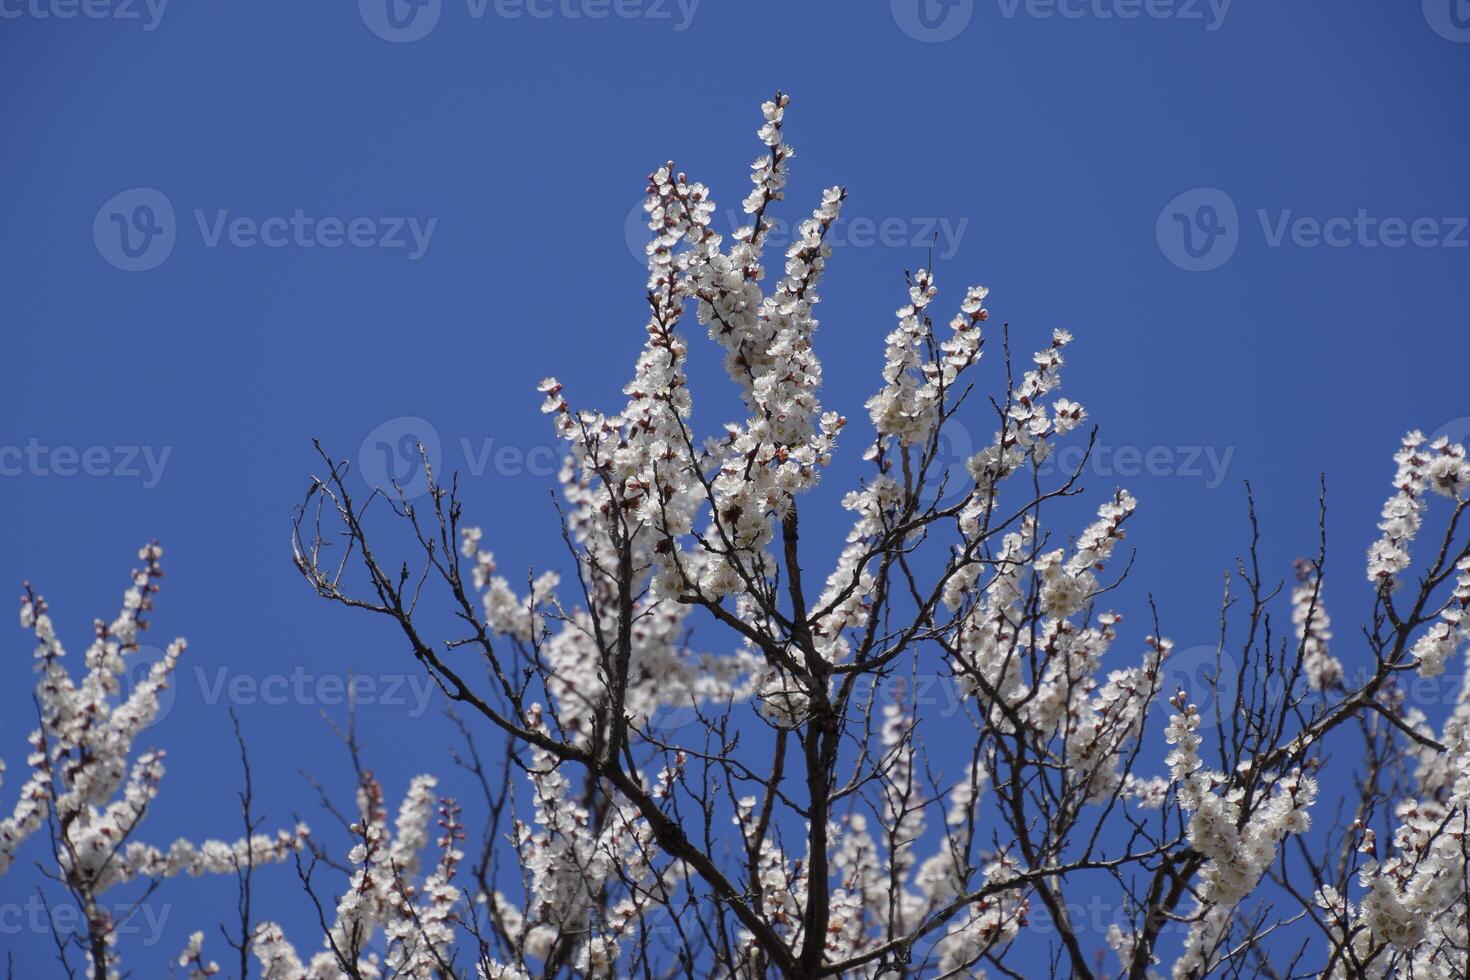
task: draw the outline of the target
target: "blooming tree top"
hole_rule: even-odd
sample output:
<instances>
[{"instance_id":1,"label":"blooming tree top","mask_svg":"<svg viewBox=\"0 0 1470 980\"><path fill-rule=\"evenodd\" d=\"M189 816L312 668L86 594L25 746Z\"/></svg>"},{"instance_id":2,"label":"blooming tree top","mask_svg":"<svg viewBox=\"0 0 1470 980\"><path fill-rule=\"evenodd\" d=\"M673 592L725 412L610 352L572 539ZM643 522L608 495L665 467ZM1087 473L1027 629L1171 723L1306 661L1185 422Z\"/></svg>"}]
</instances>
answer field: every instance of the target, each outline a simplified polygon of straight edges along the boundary
<instances>
[{"instance_id":1,"label":"blooming tree top","mask_svg":"<svg viewBox=\"0 0 1470 980\"><path fill-rule=\"evenodd\" d=\"M121 704L114 679L150 609L159 552L150 546L118 621L98 628L83 681L73 687L43 601L27 590L21 620L38 638L41 720L21 801L0 832L0 866L51 817L60 875L85 905L114 884L291 858L320 915L308 954L281 922L245 914L237 946L267 978L416 977L888 977L1015 975L1036 961L1039 935L1054 970L1085 977L1285 975L1463 977L1470 755L1465 689L1448 719L1432 719L1406 701L1401 677L1437 678L1470 639L1470 467L1464 446L1408 434L1363 578L1342 576L1334 597L1356 582L1374 604L1372 622L1345 644L1323 605L1326 547L1297 565L1286 632L1274 627L1277 593L1254 545L1226 593L1214 671L1167 690L1173 646L1157 628L1136 631L1111 604L1129 569L1124 540L1140 504L1126 489L1084 487L1083 468L1046 475L1059 442L1084 439L1085 408L1060 393L1071 333L1051 330L1025 365L1013 364L1010 330L990 327L985 286L959 291L945 326L934 271L909 273L860 426L823 404L816 308L846 190L828 188L781 256L767 255L772 209L783 200L793 153L784 136L787 96L765 103L743 228L716 233L712 192L668 163L649 175L645 338L619 410L588 409L555 377L539 387L565 451L559 504L571 572L507 577L480 528L464 522L456 481L434 475L426 502L379 491L357 500L344 463L327 455L294 524L295 566L321 597L392 621L409 655L453 703L467 743L460 761L484 796L474 806L439 797L435 776L416 777L391 822L381 782L360 768L343 881L328 894L313 875L333 859L304 829L227 844L126 845L162 777L157 753L126 760L184 646L180 641ZM684 331L692 319L719 348L743 414L714 433L696 433ZM812 547L802 523L837 451L860 453L869 470L841 499L848 531L835 556ZM993 419L992 434L957 472L943 463L944 431L961 417ZM930 719L915 689L936 677L957 695L958 718ZM100 917L83 939L99 978L115 964L115 938ZM409 529L413 558L389 558L376 529L386 519ZM218 972L196 934L177 960L194 977ZM1353 821L1313 827L1329 793L1352 803ZM982 363L1004 373L1004 388L983 404L973 393ZM485 731L508 746L500 772L476 746ZM1309 942L1318 955L1272 966L1273 954ZM1099 897L1113 913L1100 927L1076 911ZM1068 498L1084 498L1093 516L1068 527ZM1150 718L1168 719L1163 745L1148 738Z\"/></svg>"}]
</instances>

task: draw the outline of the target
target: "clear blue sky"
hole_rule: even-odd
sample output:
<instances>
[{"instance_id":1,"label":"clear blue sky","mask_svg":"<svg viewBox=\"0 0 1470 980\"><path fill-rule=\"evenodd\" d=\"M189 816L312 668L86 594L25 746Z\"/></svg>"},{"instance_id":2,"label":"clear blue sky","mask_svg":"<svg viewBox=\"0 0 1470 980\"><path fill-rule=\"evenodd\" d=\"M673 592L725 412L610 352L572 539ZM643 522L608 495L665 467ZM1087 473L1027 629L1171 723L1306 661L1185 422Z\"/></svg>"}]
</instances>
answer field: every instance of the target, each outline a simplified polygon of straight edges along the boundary
<instances>
[{"instance_id":1,"label":"clear blue sky","mask_svg":"<svg viewBox=\"0 0 1470 980\"><path fill-rule=\"evenodd\" d=\"M350 801L345 762L319 718L348 669L382 684L361 715L369 757L396 802L414 771L450 772L438 703L419 704L390 631L317 601L290 567L288 521L316 466L310 438L384 473L381 442L438 436L444 467L464 470L466 507L507 569L562 562L548 490L551 436L534 384L555 372L582 405L615 406L641 340L643 276L626 242L647 171L669 158L713 188L723 215L745 196L760 102L780 86L794 96L786 130L797 151L786 219L803 217L828 183L848 186L848 218L820 306L827 405L862 420L907 268L922 266L933 235L944 309L978 280L1024 350L1056 325L1075 332L1063 392L1088 406L1105 448L1088 484L1099 497L1121 482L1142 501L1129 541L1139 549L1121 644L1131 661L1145 634L1143 592L1157 595L1167 633L1182 647L1213 642L1220 576L1245 544L1241 480L1255 483L1274 575L1314 547L1318 473L1330 483L1329 597L1344 660L1369 598L1361 562L1392 472L1389 456L1405 429L1470 431L1467 359L1470 37L1463 0L1400 3L963 0L786 4L760 0L443 0L347 3L166 4L0 0L0 319L5 377L0 392L0 581L37 583L78 660L93 617L112 617L139 544L160 537L168 571L154 639L190 638L171 710L149 740L169 750L169 775L142 838L236 833L229 685L256 758L258 800L276 825L300 815L326 827L298 770L315 771ZM192 928L210 929L233 909L229 885L183 880L161 893L162 940L132 958L138 976L157 976ZM0 752L11 766L0 800L12 805L32 724L28 637L14 632L0 688ZM50 944L22 908L38 879L28 863L0 881L0 941L28 977L48 975ZM317 943L291 871L264 873L260 893L306 952ZM822 497L831 502L860 470L853 436ZM696 342L695 382L718 390L717 360ZM699 401L709 426L734 409L724 391ZM270 677L314 693L277 699Z\"/></svg>"}]
</instances>

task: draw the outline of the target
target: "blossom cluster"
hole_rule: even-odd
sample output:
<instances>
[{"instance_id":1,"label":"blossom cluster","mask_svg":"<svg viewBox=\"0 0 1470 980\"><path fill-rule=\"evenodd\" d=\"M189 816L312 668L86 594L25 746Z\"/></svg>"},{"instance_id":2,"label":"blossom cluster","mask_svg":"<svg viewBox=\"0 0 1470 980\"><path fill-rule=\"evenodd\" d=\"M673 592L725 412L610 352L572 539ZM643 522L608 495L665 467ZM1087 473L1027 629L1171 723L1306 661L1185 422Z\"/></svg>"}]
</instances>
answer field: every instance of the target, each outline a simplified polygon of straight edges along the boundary
<instances>
[{"instance_id":1,"label":"blossom cluster","mask_svg":"<svg viewBox=\"0 0 1470 980\"><path fill-rule=\"evenodd\" d=\"M1255 889L1287 836L1305 832L1310 826L1309 812L1318 792L1315 778L1298 768L1267 777L1268 794L1248 794L1245 780L1208 769L1200 756L1199 711L1180 691L1172 700L1176 710L1166 732L1166 740L1175 747L1166 759L1180 804L1189 817L1188 841L1209 860L1204 867L1184 951L1172 967L1175 980L1205 975L1213 967L1229 928L1233 908Z\"/></svg>"},{"instance_id":2,"label":"blossom cluster","mask_svg":"<svg viewBox=\"0 0 1470 980\"><path fill-rule=\"evenodd\" d=\"M1296 566L1297 583L1292 592L1292 617L1300 644L1302 665L1310 687L1318 692L1339 687L1344 679L1341 662L1330 653L1330 620L1323 604L1321 579L1314 565L1300 559Z\"/></svg>"},{"instance_id":3,"label":"blossom cluster","mask_svg":"<svg viewBox=\"0 0 1470 980\"><path fill-rule=\"evenodd\" d=\"M1381 856L1376 831L1358 821L1351 829L1363 857L1354 882L1362 893L1355 899L1326 883L1314 893L1328 935L1344 951L1328 975L1335 977L1366 977L1372 980L1397 974L1443 980L1463 975L1464 953L1469 936L1464 910L1467 900L1465 843L1470 827L1465 816L1470 805L1470 744L1465 731L1470 718L1470 687L1463 687L1454 715L1446 723L1443 737L1449 752L1419 752L1418 795L1401 800L1393 813L1395 824L1387 855Z\"/></svg>"},{"instance_id":4,"label":"blossom cluster","mask_svg":"<svg viewBox=\"0 0 1470 980\"><path fill-rule=\"evenodd\" d=\"M463 896L454 879L463 854L458 845L464 836L454 801L435 796L436 778L424 774L413 779L391 827L378 780L368 771L360 779L357 795L358 819L349 827L355 841L347 858L353 871L323 938L324 948L304 962L280 925L268 920L256 924L249 938L264 980L344 980L351 977L431 978L447 975L454 960ZM435 840L440 855L432 871L418 885L422 851L430 841L429 823L437 815L440 832ZM386 954L373 945L374 937L382 932Z\"/></svg>"},{"instance_id":5,"label":"blossom cluster","mask_svg":"<svg viewBox=\"0 0 1470 980\"><path fill-rule=\"evenodd\" d=\"M106 964L91 964L113 973L117 925L98 900L105 891L141 879L158 879L183 874L235 874L244 865L284 861L301 846L309 830L303 825L272 835L257 834L234 842L177 840L165 850L133 838L158 793L164 773L163 751L147 750L134 756L135 742L159 714L160 698L188 644L176 638L127 692L119 680L140 652L140 633L147 628L162 574L162 550L155 542L138 551L142 567L133 571L119 614L111 622L95 621L92 642L83 656L85 671L78 681L67 670L66 654L44 598L27 586L21 598L20 624L35 637L36 698L41 725L30 734L29 774L13 811L0 822L0 875L9 868L20 845L49 822L58 877L78 900L97 943L85 943L90 958L94 949L105 949Z\"/></svg>"},{"instance_id":6,"label":"blossom cluster","mask_svg":"<svg viewBox=\"0 0 1470 980\"><path fill-rule=\"evenodd\" d=\"M1451 713L1437 732L1420 708L1391 702L1385 710L1402 712L1404 726L1416 736L1406 744L1406 755L1417 762L1412 790L1396 801L1392 814L1392 832L1382 845L1375 827L1359 819L1350 830L1359 858L1352 892L1324 882L1313 893L1324 929L1338 951L1325 976L1378 978L1402 974L1439 980L1462 976L1470 933L1466 920L1467 888L1465 843L1470 831L1470 674L1468 670ZM1465 448L1441 438L1427 444L1419 432L1410 432L1396 456L1395 492L1384 505L1381 539L1369 550L1369 578L1385 590L1395 588L1414 560L1410 550L1428 508L1427 490L1451 498L1463 510L1470 495L1470 472ZM1453 583L1448 597L1425 613L1429 624L1408 649L1409 663L1424 679L1442 675L1451 656L1470 641L1470 556L1462 555L1441 573Z\"/></svg>"},{"instance_id":7,"label":"blossom cluster","mask_svg":"<svg viewBox=\"0 0 1470 980\"><path fill-rule=\"evenodd\" d=\"M1428 490L1457 500L1470 486L1470 464L1465 447L1442 436L1427 444L1423 434L1416 430L1407 434L1394 458L1398 468L1394 480L1395 494L1385 503L1379 527L1382 535L1369 549L1367 576L1381 588L1394 588L1398 583L1397 576L1410 566L1410 546L1420 530L1427 505L1426 494Z\"/></svg>"}]
</instances>

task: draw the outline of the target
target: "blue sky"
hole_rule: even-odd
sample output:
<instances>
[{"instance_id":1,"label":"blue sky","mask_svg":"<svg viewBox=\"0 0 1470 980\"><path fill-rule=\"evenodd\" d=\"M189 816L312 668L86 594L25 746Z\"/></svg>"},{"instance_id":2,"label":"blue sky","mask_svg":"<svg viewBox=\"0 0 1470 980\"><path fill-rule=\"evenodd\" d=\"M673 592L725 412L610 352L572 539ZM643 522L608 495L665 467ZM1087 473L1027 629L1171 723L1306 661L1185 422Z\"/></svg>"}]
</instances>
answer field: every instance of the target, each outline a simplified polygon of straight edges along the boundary
<instances>
[{"instance_id":1,"label":"blue sky","mask_svg":"<svg viewBox=\"0 0 1470 980\"><path fill-rule=\"evenodd\" d=\"M467 509L507 569L561 562L550 489L553 441L533 386L554 372L581 405L615 406L642 337L643 277L627 232L648 171L667 159L711 186L723 216L745 196L760 102L779 87L793 95L785 132L798 151L784 219L799 220L828 184L845 184L850 197L820 309L827 405L861 420L904 281L934 247L942 307L980 281L1023 351L1057 325L1075 332L1063 389L1103 428L1088 487L1097 498L1125 484L1142 502L1128 540L1138 549L1122 645L1141 650L1145 591L1157 596L1166 632L1182 647L1213 642L1220 577L1246 543L1242 480L1254 483L1274 575L1314 548L1318 474L1328 474L1330 517L1328 592L1344 659L1370 599L1361 564L1405 429L1470 434L1464 374L1470 277L1470 147L1462 97L1470 86L1470 13L1463 0L1378 4L1169 0L898 0L857 4L704 0L434 0L322 4L0 0L0 327L7 369L0 395L0 581L37 583L78 656L92 618L113 616L138 545L161 538L168 572L155 629L191 640L168 716L151 732L170 757L162 796L142 835L161 844L184 832L234 835L236 770L226 706L235 706L256 755L258 801L283 826L295 813L324 824L298 771L309 769L346 793L346 764L319 715L338 717L347 669L379 685L360 715L370 758L396 801L414 771L450 771L438 702L421 700L389 631L315 600L290 567L289 519L317 466L310 439L381 474L404 437L440 442L441 466L463 471ZM142 976L233 908L228 887L188 880L166 890L157 941L134 958ZM0 693L0 751L12 768L0 798L12 802L31 725L28 637L15 632ZM22 867L0 882L0 942L29 976L47 967L50 941L23 909L38 877ZM700 423L713 426L735 410L708 347L693 344ZM308 949L310 913L287 870L263 879L262 894ZM854 437L820 494L831 503L860 471ZM838 541L837 518L816 527Z\"/></svg>"}]
</instances>

